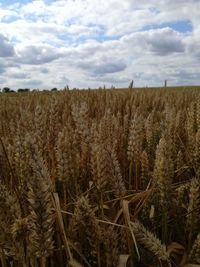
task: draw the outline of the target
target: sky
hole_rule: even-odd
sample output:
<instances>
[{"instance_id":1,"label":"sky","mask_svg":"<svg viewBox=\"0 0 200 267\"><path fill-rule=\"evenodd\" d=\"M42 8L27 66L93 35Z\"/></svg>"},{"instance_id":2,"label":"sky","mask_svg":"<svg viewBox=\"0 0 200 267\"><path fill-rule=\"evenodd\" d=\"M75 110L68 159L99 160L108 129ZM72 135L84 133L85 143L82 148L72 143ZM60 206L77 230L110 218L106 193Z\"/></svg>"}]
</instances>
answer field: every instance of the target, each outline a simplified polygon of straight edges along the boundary
<instances>
[{"instance_id":1,"label":"sky","mask_svg":"<svg viewBox=\"0 0 200 267\"><path fill-rule=\"evenodd\" d=\"M9 0L0 0L0 88L7 86L13 89L24 88L50 89L54 87L61 89L67 85L71 88L96 88L103 86L127 87L132 79L135 86L162 86L167 79L169 85L200 85L200 0L145 0L55 0L23 0L19 1Z\"/></svg>"}]
</instances>

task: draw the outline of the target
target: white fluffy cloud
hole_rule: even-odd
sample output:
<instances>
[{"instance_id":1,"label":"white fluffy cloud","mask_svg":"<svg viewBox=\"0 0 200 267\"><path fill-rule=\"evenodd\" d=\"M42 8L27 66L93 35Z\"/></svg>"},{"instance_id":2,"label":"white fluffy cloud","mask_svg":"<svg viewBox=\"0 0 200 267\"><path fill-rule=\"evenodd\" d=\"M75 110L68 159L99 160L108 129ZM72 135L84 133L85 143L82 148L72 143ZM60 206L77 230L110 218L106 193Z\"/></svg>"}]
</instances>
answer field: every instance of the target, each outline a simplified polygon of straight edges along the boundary
<instances>
[{"instance_id":1,"label":"white fluffy cloud","mask_svg":"<svg viewBox=\"0 0 200 267\"><path fill-rule=\"evenodd\" d=\"M200 62L200 50L199 46L200 38L200 17L198 13L200 6L200 0L181 1L163 0L159 1L153 0L122 0L59 0L55 1L45 0L31 0L27 3L20 2L10 5L0 6L0 74L1 86L10 86L14 88L25 86L47 88L56 87L64 87L67 83L72 87L95 87L103 84L119 86L126 86L132 78L138 86L150 85L161 85L164 79L168 79L170 84L200 84L200 72L198 66Z\"/></svg>"}]
</instances>

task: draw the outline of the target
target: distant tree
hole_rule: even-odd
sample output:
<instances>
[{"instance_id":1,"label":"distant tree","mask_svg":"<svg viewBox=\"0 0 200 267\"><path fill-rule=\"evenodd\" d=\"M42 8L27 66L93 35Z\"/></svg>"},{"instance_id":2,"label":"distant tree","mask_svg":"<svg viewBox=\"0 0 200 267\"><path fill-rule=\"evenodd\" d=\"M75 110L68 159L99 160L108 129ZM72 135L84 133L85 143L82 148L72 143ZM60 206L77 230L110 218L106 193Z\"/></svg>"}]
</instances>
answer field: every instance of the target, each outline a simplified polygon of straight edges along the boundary
<instances>
[{"instance_id":1,"label":"distant tree","mask_svg":"<svg viewBox=\"0 0 200 267\"><path fill-rule=\"evenodd\" d=\"M51 91L57 91L59 89L55 88L52 88Z\"/></svg>"},{"instance_id":2,"label":"distant tree","mask_svg":"<svg viewBox=\"0 0 200 267\"><path fill-rule=\"evenodd\" d=\"M134 84L134 81L132 80L129 85L129 89L132 89Z\"/></svg>"},{"instance_id":3,"label":"distant tree","mask_svg":"<svg viewBox=\"0 0 200 267\"><path fill-rule=\"evenodd\" d=\"M25 88L25 89L20 88L16 91L19 92L29 92L31 90L29 88Z\"/></svg>"},{"instance_id":4,"label":"distant tree","mask_svg":"<svg viewBox=\"0 0 200 267\"><path fill-rule=\"evenodd\" d=\"M7 93L11 91L9 87L4 87L2 91L2 92Z\"/></svg>"}]
</instances>

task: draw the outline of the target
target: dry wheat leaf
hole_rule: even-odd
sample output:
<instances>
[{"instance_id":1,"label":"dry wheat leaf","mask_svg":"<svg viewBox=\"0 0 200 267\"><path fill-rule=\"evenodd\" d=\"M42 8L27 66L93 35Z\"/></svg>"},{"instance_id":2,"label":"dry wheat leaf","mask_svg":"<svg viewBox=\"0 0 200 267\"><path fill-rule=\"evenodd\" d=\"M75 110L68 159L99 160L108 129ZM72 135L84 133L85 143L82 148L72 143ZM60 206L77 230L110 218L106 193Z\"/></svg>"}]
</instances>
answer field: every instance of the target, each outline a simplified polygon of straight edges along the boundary
<instances>
[{"instance_id":1,"label":"dry wheat leaf","mask_svg":"<svg viewBox=\"0 0 200 267\"><path fill-rule=\"evenodd\" d=\"M135 247L138 258L139 260L140 258L140 256L136 240L134 233L132 230L130 222L131 222L130 217L129 208L128 204L129 206L129 201L125 200L123 200L122 203L122 208L124 216L126 223L129 228L131 234Z\"/></svg>"},{"instance_id":2,"label":"dry wheat leaf","mask_svg":"<svg viewBox=\"0 0 200 267\"><path fill-rule=\"evenodd\" d=\"M176 242L172 242L169 246L168 244L167 250L168 254L174 253L179 254L183 254L183 253L185 250L184 246L183 246Z\"/></svg>"},{"instance_id":3,"label":"dry wheat leaf","mask_svg":"<svg viewBox=\"0 0 200 267\"><path fill-rule=\"evenodd\" d=\"M73 267L84 267L84 266L74 259L71 259L69 263L70 266Z\"/></svg>"},{"instance_id":4,"label":"dry wheat leaf","mask_svg":"<svg viewBox=\"0 0 200 267\"><path fill-rule=\"evenodd\" d=\"M125 255L120 255L119 258L119 262L117 267L126 267L127 265L128 260L130 256L129 254Z\"/></svg>"}]
</instances>

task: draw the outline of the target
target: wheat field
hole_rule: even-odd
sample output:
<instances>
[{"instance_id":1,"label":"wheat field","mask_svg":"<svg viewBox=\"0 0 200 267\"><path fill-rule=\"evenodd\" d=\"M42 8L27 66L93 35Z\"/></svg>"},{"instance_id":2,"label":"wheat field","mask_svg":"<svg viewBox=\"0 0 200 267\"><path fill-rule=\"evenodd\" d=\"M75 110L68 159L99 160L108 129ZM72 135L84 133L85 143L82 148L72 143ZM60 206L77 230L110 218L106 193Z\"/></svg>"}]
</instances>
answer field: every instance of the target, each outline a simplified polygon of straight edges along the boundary
<instances>
[{"instance_id":1,"label":"wheat field","mask_svg":"<svg viewBox=\"0 0 200 267\"><path fill-rule=\"evenodd\" d=\"M64 266L79 267L143 267L176 266L191 267L200 266L200 90L193 88L165 88L161 89L134 89L65 90L56 92L0 93L0 252L1 266L26 267Z\"/></svg>"}]
</instances>

